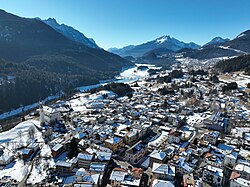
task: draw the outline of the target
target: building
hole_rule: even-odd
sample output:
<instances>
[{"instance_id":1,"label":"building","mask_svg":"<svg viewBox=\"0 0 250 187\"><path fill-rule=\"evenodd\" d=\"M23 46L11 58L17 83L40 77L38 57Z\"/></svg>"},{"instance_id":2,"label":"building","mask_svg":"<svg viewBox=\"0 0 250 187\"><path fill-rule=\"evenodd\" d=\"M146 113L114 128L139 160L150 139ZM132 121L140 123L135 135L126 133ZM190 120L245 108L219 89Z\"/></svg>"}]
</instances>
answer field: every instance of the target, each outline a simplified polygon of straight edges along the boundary
<instances>
[{"instance_id":1,"label":"building","mask_svg":"<svg viewBox=\"0 0 250 187\"><path fill-rule=\"evenodd\" d=\"M186 187L195 187L195 183L194 178L192 173L188 173L190 174L183 175L183 186Z\"/></svg>"},{"instance_id":2,"label":"building","mask_svg":"<svg viewBox=\"0 0 250 187\"><path fill-rule=\"evenodd\" d=\"M182 133L178 131L171 131L168 136L168 142L171 143L178 143L176 144L180 143L181 139L181 137Z\"/></svg>"},{"instance_id":3,"label":"building","mask_svg":"<svg viewBox=\"0 0 250 187\"><path fill-rule=\"evenodd\" d=\"M204 120L204 122L205 126L209 129L211 129L216 131L227 132L228 129L229 119L224 117L221 117L221 112L217 112L210 117Z\"/></svg>"},{"instance_id":4,"label":"building","mask_svg":"<svg viewBox=\"0 0 250 187\"><path fill-rule=\"evenodd\" d=\"M149 156L150 162L148 167L151 167L152 168L154 162L157 163L162 163L162 164L166 161L167 157L167 153L163 151L154 150L150 155L149 153Z\"/></svg>"},{"instance_id":5,"label":"building","mask_svg":"<svg viewBox=\"0 0 250 187\"><path fill-rule=\"evenodd\" d=\"M214 185L220 187L218 186L223 186L224 182L223 177L223 170L217 167L211 166L212 165L207 165L204 169L203 174L203 178L202 176L203 181L208 183L209 184Z\"/></svg>"},{"instance_id":6,"label":"building","mask_svg":"<svg viewBox=\"0 0 250 187\"><path fill-rule=\"evenodd\" d=\"M242 175L236 172L232 172L229 180L230 182L230 187L249 187L250 185L250 181L245 179L240 176Z\"/></svg>"},{"instance_id":7,"label":"building","mask_svg":"<svg viewBox=\"0 0 250 187\"><path fill-rule=\"evenodd\" d=\"M0 165L3 166L4 166L10 163L14 160L14 155L10 152L4 152L1 148L0 151L1 149L0 154Z\"/></svg>"},{"instance_id":8,"label":"building","mask_svg":"<svg viewBox=\"0 0 250 187\"><path fill-rule=\"evenodd\" d=\"M175 187L175 182L173 181L168 181L164 180L154 179L152 183L152 187Z\"/></svg>"},{"instance_id":9,"label":"building","mask_svg":"<svg viewBox=\"0 0 250 187\"><path fill-rule=\"evenodd\" d=\"M87 154L79 153L77 157L78 161L78 166L79 168L83 168L87 170L88 170L92 161L94 157L93 155L89 154Z\"/></svg>"},{"instance_id":10,"label":"building","mask_svg":"<svg viewBox=\"0 0 250 187\"><path fill-rule=\"evenodd\" d=\"M132 163L136 163L146 154L148 149L147 150L147 145L143 144L142 141L140 141L137 143L127 150L126 150L125 154L125 158L128 162Z\"/></svg>"},{"instance_id":11,"label":"building","mask_svg":"<svg viewBox=\"0 0 250 187\"><path fill-rule=\"evenodd\" d=\"M229 154L225 155L224 160L224 165L228 166L232 168L235 164L237 160L238 154L237 152L232 152Z\"/></svg>"},{"instance_id":12,"label":"building","mask_svg":"<svg viewBox=\"0 0 250 187\"><path fill-rule=\"evenodd\" d=\"M116 187L122 186L135 187L139 187L141 183L141 178L142 172L141 172L142 170L138 168L133 168L136 170L128 171L127 170L120 168L114 168L110 176L111 186ZM138 174L134 175L136 174L134 173L140 173Z\"/></svg>"},{"instance_id":13,"label":"building","mask_svg":"<svg viewBox=\"0 0 250 187\"><path fill-rule=\"evenodd\" d=\"M153 163L152 171L154 180L155 179L158 179L174 181L175 175L175 166L171 166L167 164Z\"/></svg>"},{"instance_id":14,"label":"building","mask_svg":"<svg viewBox=\"0 0 250 187\"><path fill-rule=\"evenodd\" d=\"M42 106L41 104L40 109L40 123L42 124L47 123L51 124L49 123L53 123L60 120L61 119L61 115L60 111L57 110L51 107L47 106Z\"/></svg>"},{"instance_id":15,"label":"building","mask_svg":"<svg viewBox=\"0 0 250 187\"><path fill-rule=\"evenodd\" d=\"M236 172L241 175L241 178L248 180L250 180L250 167L246 165L240 164L236 164L234 170L232 171Z\"/></svg>"},{"instance_id":16,"label":"building","mask_svg":"<svg viewBox=\"0 0 250 187\"><path fill-rule=\"evenodd\" d=\"M53 148L52 146L51 152L52 150L52 155L54 158L59 156L64 150L64 146L61 144L56 144Z\"/></svg>"},{"instance_id":17,"label":"building","mask_svg":"<svg viewBox=\"0 0 250 187\"><path fill-rule=\"evenodd\" d=\"M73 169L73 164L69 162L63 161L57 161L56 164L56 171L59 173L71 173Z\"/></svg>"},{"instance_id":18,"label":"building","mask_svg":"<svg viewBox=\"0 0 250 187\"><path fill-rule=\"evenodd\" d=\"M105 145L104 143L105 147L106 147L110 149L115 152L116 151L123 146L123 142L122 138L120 138L115 136L111 138L105 140Z\"/></svg>"},{"instance_id":19,"label":"building","mask_svg":"<svg viewBox=\"0 0 250 187\"><path fill-rule=\"evenodd\" d=\"M208 142L212 144L213 145L215 145L218 141L219 136L220 138L220 132L216 131L208 131L210 132L206 132L203 136L203 140Z\"/></svg>"}]
</instances>

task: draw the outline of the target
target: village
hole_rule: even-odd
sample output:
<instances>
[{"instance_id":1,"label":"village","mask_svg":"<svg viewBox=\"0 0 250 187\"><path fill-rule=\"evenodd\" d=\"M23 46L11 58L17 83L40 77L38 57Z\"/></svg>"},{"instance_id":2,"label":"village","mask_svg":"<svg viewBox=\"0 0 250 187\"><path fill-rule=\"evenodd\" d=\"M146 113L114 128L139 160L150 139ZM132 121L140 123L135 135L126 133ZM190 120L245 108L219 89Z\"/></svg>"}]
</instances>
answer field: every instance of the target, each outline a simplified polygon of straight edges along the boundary
<instances>
[{"instance_id":1,"label":"village","mask_svg":"<svg viewBox=\"0 0 250 187\"><path fill-rule=\"evenodd\" d=\"M124 96L120 96L109 90L103 90L79 92L67 100L60 100L50 105L41 104L37 111L26 116L24 121L8 131L0 133L0 185L21 186L68 186L79 187L118 186L144 187L176 186L191 187L214 186L250 187L250 119L249 92L245 83L238 84L235 89L232 81L221 80L207 67L192 65L179 64L172 66L171 71L158 70L139 80L128 83L134 91Z\"/></svg>"}]
</instances>

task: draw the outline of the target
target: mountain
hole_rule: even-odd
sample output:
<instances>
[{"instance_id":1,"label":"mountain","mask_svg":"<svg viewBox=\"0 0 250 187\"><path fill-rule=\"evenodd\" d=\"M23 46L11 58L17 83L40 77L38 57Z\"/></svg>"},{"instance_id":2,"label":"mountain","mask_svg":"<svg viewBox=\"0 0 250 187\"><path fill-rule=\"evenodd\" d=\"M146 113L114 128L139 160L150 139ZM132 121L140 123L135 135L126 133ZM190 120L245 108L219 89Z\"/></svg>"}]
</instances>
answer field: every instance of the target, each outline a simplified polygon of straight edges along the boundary
<instances>
[{"instance_id":1,"label":"mountain","mask_svg":"<svg viewBox=\"0 0 250 187\"><path fill-rule=\"evenodd\" d=\"M227 42L222 46L227 47L230 49L235 49L241 52L246 53L250 53L250 30L247 30L247 31L240 33L237 37L232 40Z\"/></svg>"},{"instance_id":2,"label":"mountain","mask_svg":"<svg viewBox=\"0 0 250 187\"><path fill-rule=\"evenodd\" d=\"M83 34L77 30L70 26L68 26L64 24L58 24L56 20L54 18L50 18L46 20L41 20L45 23L54 29L58 32L65 36L73 41L81 43L89 47L94 48L99 48L93 39L90 39L88 38Z\"/></svg>"},{"instance_id":3,"label":"mountain","mask_svg":"<svg viewBox=\"0 0 250 187\"><path fill-rule=\"evenodd\" d=\"M50 95L53 95L59 92L69 93L75 88L79 86L94 84L102 80L113 78L123 67L131 66L132 63L116 55L99 48L91 48L78 42L73 41L38 19L24 18L8 13L0 9L0 58L4 59L0 64L1 67L0 78L7 79L9 75L15 77L15 84L5 84L0 86L0 90L1 98L6 99L6 103L14 101L15 105L6 105L4 109L0 104L0 111L6 111L19 106L33 103ZM23 97L18 97L21 91Z\"/></svg>"},{"instance_id":4,"label":"mountain","mask_svg":"<svg viewBox=\"0 0 250 187\"><path fill-rule=\"evenodd\" d=\"M144 55L146 53L153 50L160 48L166 48L167 50L176 51L177 51L183 48L191 48L195 49L200 47L200 46L192 42L190 43L185 43L167 35L165 35L149 42L134 46L129 46L119 49L114 49L108 50L111 52L117 54L121 56L127 56L140 57Z\"/></svg>"},{"instance_id":5,"label":"mountain","mask_svg":"<svg viewBox=\"0 0 250 187\"><path fill-rule=\"evenodd\" d=\"M250 52L250 30L248 30L240 34L232 40L226 41L222 43L220 42L215 44L209 45L205 45L201 48L197 49L178 51L183 57L187 57L201 60L214 58L225 57L232 57L249 54Z\"/></svg>"},{"instance_id":6,"label":"mountain","mask_svg":"<svg viewBox=\"0 0 250 187\"><path fill-rule=\"evenodd\" d=\"M219 44L224 43L228 41L230 41L230 39L226 38L224 39L220 37L216 37L214 38L209 42L204 45L204 46L209 45Z\"/></svg>"}]
</instances>

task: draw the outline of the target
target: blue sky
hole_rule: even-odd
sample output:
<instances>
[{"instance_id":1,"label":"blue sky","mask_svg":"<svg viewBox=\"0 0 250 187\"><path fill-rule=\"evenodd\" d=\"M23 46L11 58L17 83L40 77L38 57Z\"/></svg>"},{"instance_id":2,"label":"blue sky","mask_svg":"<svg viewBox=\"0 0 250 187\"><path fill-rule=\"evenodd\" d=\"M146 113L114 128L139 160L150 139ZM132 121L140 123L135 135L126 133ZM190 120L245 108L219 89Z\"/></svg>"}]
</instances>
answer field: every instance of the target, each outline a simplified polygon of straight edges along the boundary
<instances>
[{"instance_id":1,"label":"blue sky","mask_svg":"<svg viewBox=\"0 0 250 187\"><path fill-rule=\"evenodd\" d=\"M94 38L98 45L106 49L113 47L120 47L132 44L139 44L154 39L163 35L170 35L180 40L187 42L195 42L199 44L203 44L212 39L213 37L218 36L233 38L240 33L250 28L250 0L157 0L0 0L0 8L17 15L25 17L39 17L43 19L51 17L55 18L59 23L63 23L72 26L82 32L88 37Z\"/></svg>"}]
</instances>

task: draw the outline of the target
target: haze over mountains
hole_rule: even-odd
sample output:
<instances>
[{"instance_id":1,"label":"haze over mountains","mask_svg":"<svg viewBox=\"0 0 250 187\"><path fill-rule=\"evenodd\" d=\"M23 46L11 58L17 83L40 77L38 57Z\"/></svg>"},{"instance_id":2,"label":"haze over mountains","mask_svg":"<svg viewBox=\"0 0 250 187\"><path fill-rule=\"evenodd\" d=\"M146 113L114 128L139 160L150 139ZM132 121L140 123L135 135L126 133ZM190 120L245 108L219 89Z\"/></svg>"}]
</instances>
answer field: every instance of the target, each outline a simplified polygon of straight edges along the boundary
<instances>
[{"instance_id":1,"label":"haze over mountains","mask_svg":"<svg viewBox=\"0 0 250 187\"><path fill-rule=\"evenodd\" d=\"M141 44L136 46L132 45L119 49L111 48L109 51L124 57L125 56L129 56L138 57L142 56L146 53L152 50L160 48L165 48L172 51L177 51L184 48L190 48L195 49L200 47L200 46L192 42L188 43L185 43L167 35L165 35L163 36L158 38L154 40Z\"/></svg>"},{"instance_id":2,"label":"haze over mountains","mask_svg":"<svg viewBox=\"0 0 250 187\"><path fill-rule=\"evenodd\" d=\"M141 59L150 56L151 59L153 56L152 54L159 57L160 56L165 58L170 56L173 57L177 55L183 55L183 57L187 57L197 59L208 59L221 57L225 57L238 56L244 54L249 53L249 49L250 45L249 41L250 37L249 31L245 31L232 40L226 38L216 37L202 46L200 46L192 42L188 43L182 42L172 37L166 35L151 41L138 45L132 45L124 47L120 49L114 48L109 49L110 52L117 54L124 57L130 56L134 58Z\"/></svg>"}]
</instances>

